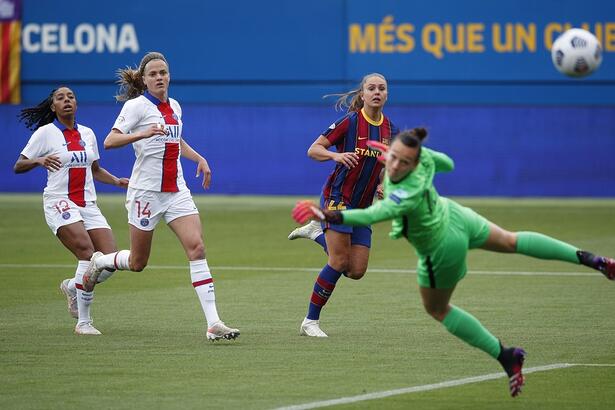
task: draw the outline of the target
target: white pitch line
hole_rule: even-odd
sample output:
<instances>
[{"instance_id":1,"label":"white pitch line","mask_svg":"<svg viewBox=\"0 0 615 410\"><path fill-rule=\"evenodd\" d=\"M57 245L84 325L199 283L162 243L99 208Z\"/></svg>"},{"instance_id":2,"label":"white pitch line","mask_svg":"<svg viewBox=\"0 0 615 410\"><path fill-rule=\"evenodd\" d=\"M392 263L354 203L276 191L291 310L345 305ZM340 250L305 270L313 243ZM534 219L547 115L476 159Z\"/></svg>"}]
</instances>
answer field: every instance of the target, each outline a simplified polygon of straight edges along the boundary
<instances>
[{"instance_id":1,"label":"white pitch line","mask_svg":"<svg viewBox=\"0 0 615 410\"><path fill-rule=\"evenodd\" d=\"M428 391L480 382L502 378L506 377L505 372L501 372L465 378L446 381L438 383L423 385L384 391L370 393L354 396L345 397L302 404L276 408L275 410L305 410L359 402L364 401L389 397L399 395ZM524 369L523 373L526 374L578 366L591 367L615 367L615 364L584 364L556 363L547 365Z\"/></svg>"},{"instance_id":2,"label":"white pitch line","mask_svg":"<svg viewBox=\"0 0 615 410\"><path fill-rule=\"evenodd\" d=\"M543 272L515 271L492 271L478 270L476 271L470 270L467 275L491 275L495 276L499 275L506 276L569 276L573 277L580 276L591 276L602 277L596 272L551 272L547 271ZM323 267L304 268L290 267L270 267L248 266L209 266L213 271L217 270L226 271L261 271L284 272L319 272ZM0 269L5 268L18 268L39 269L62 268L74 268L75 264L0 264ZM397 269L375 268L369 268L367 272L384 273L416 273L415 269ZM189 265L148 265L147 268L161 270L172 270L187 269Z\"/></svg>"}]
</instances>

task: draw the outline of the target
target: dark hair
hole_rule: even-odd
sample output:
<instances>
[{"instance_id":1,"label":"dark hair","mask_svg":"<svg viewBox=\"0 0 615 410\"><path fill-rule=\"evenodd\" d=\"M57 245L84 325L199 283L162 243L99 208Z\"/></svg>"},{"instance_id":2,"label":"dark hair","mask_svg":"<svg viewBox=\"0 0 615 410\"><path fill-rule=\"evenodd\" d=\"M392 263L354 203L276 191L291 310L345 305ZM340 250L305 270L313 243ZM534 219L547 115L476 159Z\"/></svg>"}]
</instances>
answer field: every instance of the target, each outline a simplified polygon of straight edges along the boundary
<instances>
[{"instance_id":1,"label":"dark hair","mask_svg":"<svg viewBox=\"0 0 615 410\"><path fill-rule=\"evenodd\" d=\"M364 106L364 102L360 97L360 93L367 79L371 77L378 77L382 79L386 82L386 78L382 74L376 73L371 73L364 76L361 81L358 87L345 93L335 94L328 94L322 97L325 98L333 96L338 97L335 104L335 110L341 110L347 107L347 112L359 111Z\"/></svg>"},{"instance_id":2,"label":"dark hair","mask_svg":"<svg viewBox=\"0 0 615 410\"><path fill-rule=\"evenodd\" d=\"M117 74L119 78L117 82L120 86L118 94L115 97L117 101L125 101L140 96L146 89L145 83L143 81L145 67L150 61L158 59L161 60L169 67L169 65L164 55L158 52L148 52L142 59L138 68L134 69L129 67L117 70Z\"/></svg>"},{"instance_id":3,"label":"dark hair","mask_svg":"<svg viewBox=\"0 0 615 410\"><path fill-rule=\"evenodd\" d=\"M422 127L418 127L408 130L404 130L397 134L394 138L394 140L398 140L408 147L414 148L418 148L417 162L420 157L422 146L423 140L427 137L428 133L426 129Z\"/></svg>"},{"instance_id":4,"label":"dark hair","mask_svg":"<svg viewBox=\"0 0 615 410\"><path fill-rule=\"evenodd\" d=\"M22 109L18 117L20 122L23 122L28 129L35 130L43 126L52 122L57 118L56 113L51 110L51 106L53 103L53 97L58 88L52 90L48 97L42 101L37 106Z\"/></svg>"}]
</instances>

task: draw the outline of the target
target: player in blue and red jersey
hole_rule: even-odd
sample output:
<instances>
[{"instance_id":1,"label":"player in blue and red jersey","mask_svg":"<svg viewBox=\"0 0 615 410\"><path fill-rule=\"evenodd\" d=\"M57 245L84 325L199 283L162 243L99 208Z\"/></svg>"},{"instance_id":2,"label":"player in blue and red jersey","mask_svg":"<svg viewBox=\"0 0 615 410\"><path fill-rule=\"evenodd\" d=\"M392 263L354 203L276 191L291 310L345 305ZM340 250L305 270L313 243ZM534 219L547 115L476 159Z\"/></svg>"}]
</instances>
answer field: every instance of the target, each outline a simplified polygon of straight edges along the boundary
<instances>
[{"instance_id":1,"label":"player in blue and red jersey","mask_svg":"<svg viewBox=\"0 0 615 410\"><path fill-rule=\"evenodd\" d=\"M367 141L376 141L387 145L398 130L383 113L383 108L387 100L388 92L387 81L381 74L373 73L365 76L357 89L340 95L335 107L348 107L348 113L339 119L314 141L308 150L308 157L318 161L335 160L336 166L324 185L321 197L321 207L331 210L362 209L371 205L380 183L383 166L377 159L380 153L367 147ZM344 225L335 225L314 222L290 232L289 239L308 238L315 240L324 248L328 255L328 262L319 274L313 289L306 318L301 322L300 335L316 337L328 337L319 327L320 312L332 293L338 280L342 275L357 280L363 277L367 269L371 241L371 226L355 227ZM335 145L335 152L329 149Z\"/></svg>"}]
</instances>

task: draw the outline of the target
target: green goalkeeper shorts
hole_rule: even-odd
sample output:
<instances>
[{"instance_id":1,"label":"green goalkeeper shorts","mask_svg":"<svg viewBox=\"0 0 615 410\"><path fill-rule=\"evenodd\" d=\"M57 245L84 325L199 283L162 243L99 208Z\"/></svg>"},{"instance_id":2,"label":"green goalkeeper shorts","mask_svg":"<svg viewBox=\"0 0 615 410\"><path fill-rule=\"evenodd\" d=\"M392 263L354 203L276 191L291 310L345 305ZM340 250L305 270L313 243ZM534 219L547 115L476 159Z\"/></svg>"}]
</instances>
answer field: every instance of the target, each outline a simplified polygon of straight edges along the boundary
<instances>
[{"instance_id":1,"label":"green goalkeeper shorts","mask_svg":"<svg viewBox=\"0 0 615 410\"><path fill-rule=\"evenodd\" d=\"M453 288L465 276L467 269L466 259L468 250L482 246L489 236L489 222L483 217L471 209L460 205L453 201L449 201L449 221L443 239L429 255L419 255L417 270L419 287L446 289Z\"/></svg>"}]
</instances>

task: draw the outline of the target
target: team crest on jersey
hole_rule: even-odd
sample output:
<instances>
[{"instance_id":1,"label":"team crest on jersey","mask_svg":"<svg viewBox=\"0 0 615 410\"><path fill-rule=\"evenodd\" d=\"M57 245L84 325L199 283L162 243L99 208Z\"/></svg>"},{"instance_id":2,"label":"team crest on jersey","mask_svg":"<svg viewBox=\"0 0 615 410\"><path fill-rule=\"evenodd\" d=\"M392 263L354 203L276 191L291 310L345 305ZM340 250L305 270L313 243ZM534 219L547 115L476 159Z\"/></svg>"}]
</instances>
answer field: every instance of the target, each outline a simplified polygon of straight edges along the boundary
<instances>
[{"instance_id":1,"label":"team crest on jersey","mask_svg":"<svg viewBox=\"0 0 615 410\"><path fill-rule=\"evenodd\" d=\"M81 139L82 140L78 140L80 141L78 142L80 146L85 147L86 145L85 141Z\"/></svg>"},{"instance_id":2,"label":"team crest on jersey","mask_svg":"<svg viewBox=\"0 0 615 410\"><path fill-rule=\"evenodd\" d=\"M172 115L172 118L176 121L178 121L178 117L174 112Z\"/></svg>"},{"instance_id":3,"label":"team crest on jersey","mask_svg":"<svg viewBox=\"0 0 615 410\"><path fill-rule=\"evenodd\" d=\"M142 218L140 221L141 226L146 227L149 225L149 220L146 218Z\"/></svg>"},{"instance_id":4,"label":"team crest on jersey","mask_svg":"<svg viewBox=\"0 0 615 410\"><path fill-rule=\"evenodd\" d=\"M64 220L68 220L71 216L72 215L68 212L64 212L63 214L62 212L62 217Z\"/></svg>"}]
</instances>

